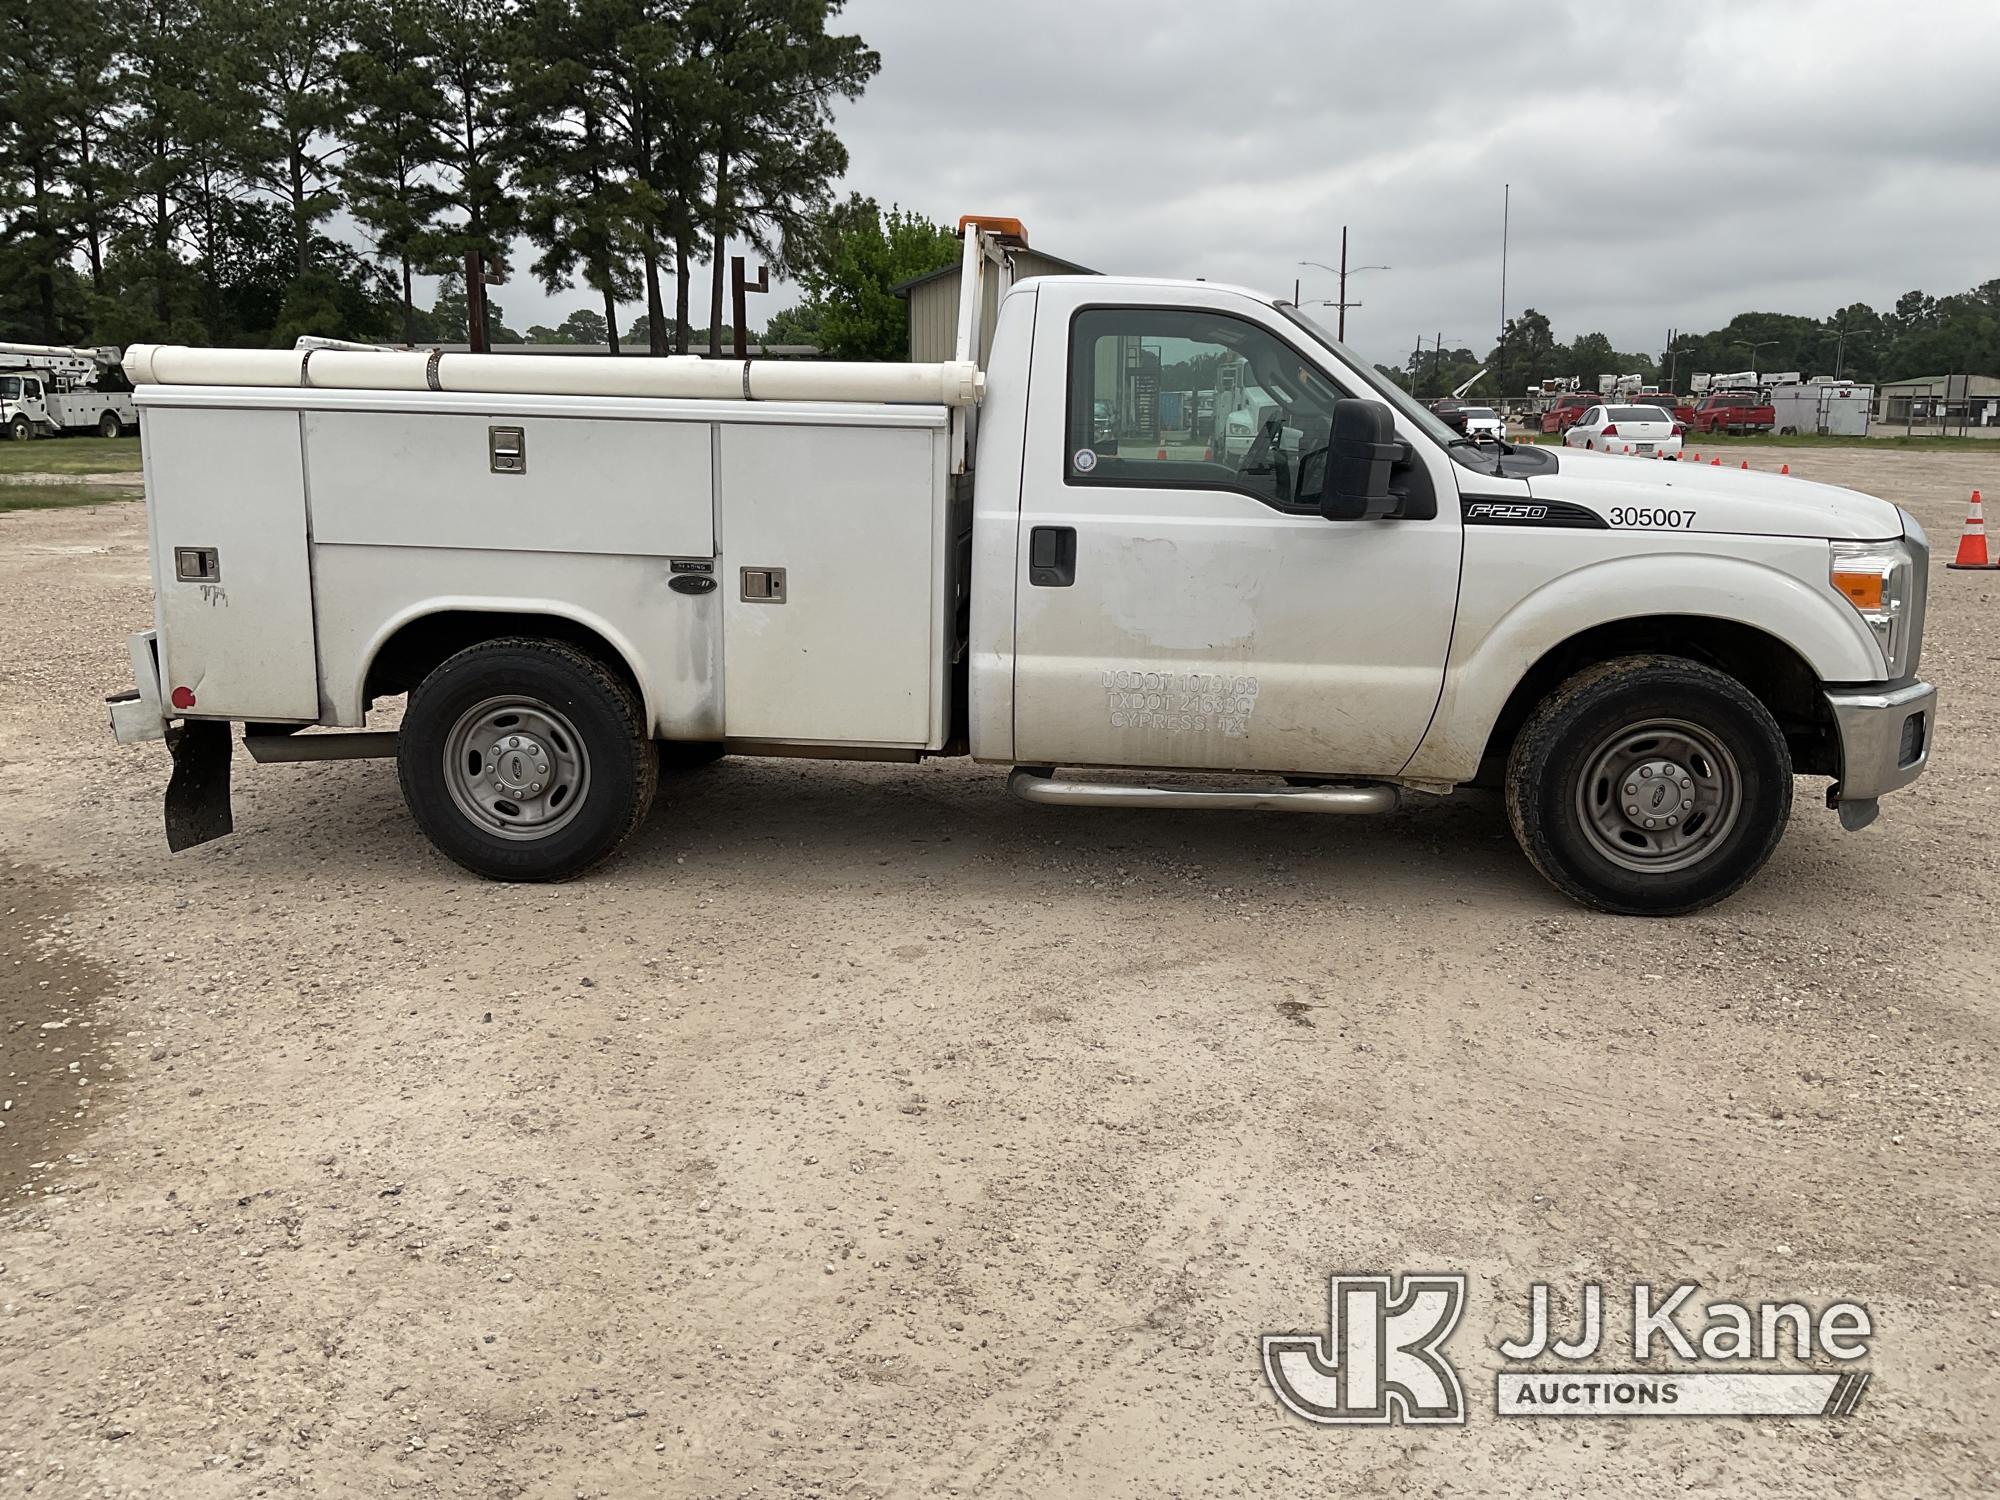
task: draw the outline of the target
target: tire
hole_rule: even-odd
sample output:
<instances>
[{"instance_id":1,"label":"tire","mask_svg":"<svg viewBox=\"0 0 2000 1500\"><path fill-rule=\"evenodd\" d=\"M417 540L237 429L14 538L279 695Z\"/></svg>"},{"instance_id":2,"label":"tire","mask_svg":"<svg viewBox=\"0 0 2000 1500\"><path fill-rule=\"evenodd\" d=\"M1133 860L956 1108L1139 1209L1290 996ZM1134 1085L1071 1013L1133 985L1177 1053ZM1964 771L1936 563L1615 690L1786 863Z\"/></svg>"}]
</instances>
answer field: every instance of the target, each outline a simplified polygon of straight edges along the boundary
<instances>
[{"instance_id":1,"label":"tire","mask_svg":"<svg viewBox=\"0 0 2000 1500\"><path fill-rule=\"evenodd\" d=\"M25 415L16 415L9 424L8 433L11 439L18 442L29 441L34 435L33 425Z\"/></svg>"},{"instance_id":2,"label":"tire","mask_svg":"<svg viewBox=\"0 0 2000 1500\"><path fill-rule=\"evenodd\" d=\"M661 741L656 743L661 774L682 774L703 768L722 759L727 752L722 744L711 742L677 741Z\"/></svg>"},{"instance_id":3,"label":"tire","mask_svg":"<svg viewBox=\"0 0 2000 1500\"><path fill-rule=\"evenodd\" d=\"M398 744L399 778L409 811L437 849L463 867L486 878L511 881L554 881L576 876L610 856L644 819L657 792L658 766L641 703L632 688L599 660L565 643L527 636L488 641L461 651L431 672L411 694Z\"/></svg>"},{"instance_id":4,"label":"tire","mask_svg":"<svg viewBox=\"0 0 2000 1500\"><path fill-rule=\"evenodd\" d=\"M98 432L101 438L114 439L122 434L122 425L116 413L108 410L102 414L98 426Z\"/></svg>"},{"instance_id":5,"label":"tire","mask_svg":"<svg viewBox=\"0 0 2000 1500\"><path fill-rule=\"evenodd\" d=\"M1687 913L1723 900L1752 878L1771 856L1787 824L1792 798L1792 763L1783 734L1764 705L1733 677L1685 658L1650 654L1617 659L1585 669L1556 688L1532 712L1512 745L1506 772L1507 813L1516 838L1533 866L1557 888L1586 906L1629 915L1664 916ZM1648 831L1642 820L1657 814L1658 826Z\"/></svg>"}]
</instances>

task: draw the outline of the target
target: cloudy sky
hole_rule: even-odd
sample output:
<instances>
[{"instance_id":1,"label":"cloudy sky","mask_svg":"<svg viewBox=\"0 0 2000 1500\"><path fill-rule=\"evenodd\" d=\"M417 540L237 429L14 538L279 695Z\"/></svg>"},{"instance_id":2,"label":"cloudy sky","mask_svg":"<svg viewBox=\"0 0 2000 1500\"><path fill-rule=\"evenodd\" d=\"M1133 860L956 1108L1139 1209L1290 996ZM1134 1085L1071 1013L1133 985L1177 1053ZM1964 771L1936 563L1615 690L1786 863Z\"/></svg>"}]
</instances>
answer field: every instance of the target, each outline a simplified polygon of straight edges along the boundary
<instances>
[{"instance_id":1,"label":"cloudy sky","mask_svg":"<svg viewBox=\"0 0 2000 1500\"><path fill-rule=\"evenodd\" d=\"M948 222L964 211L1021 217L1035 246L1106 272L1223 279L1289 295L1296 275L1307 300L1334 296L1334 278L1298 261L1338 262L1341 225L1350 225L1350 263L1390 266L1350 279L1349 341L1385 364L1406 360L1419 333L1485 350L1498 332L1503 184L1512 184L1506 309L1541 308L1562 338L1601 329L1623 350L1658 350L1669 326L1701 331L1746 308L1822 316L1854 300L1885 308L1904 290L1957 291L2000 275L2000 1L1753 0L1648 6L1542 0L1214 1L1015 0L1001 8L923 0L851 0L842 23L882 53L882 71L863 98L838 111L852 163L846 186ZM541 296L520 282L500 295L515 328L589 299ZM791 296L763 299L757 320Z\"/></svg>"}]
</instances>

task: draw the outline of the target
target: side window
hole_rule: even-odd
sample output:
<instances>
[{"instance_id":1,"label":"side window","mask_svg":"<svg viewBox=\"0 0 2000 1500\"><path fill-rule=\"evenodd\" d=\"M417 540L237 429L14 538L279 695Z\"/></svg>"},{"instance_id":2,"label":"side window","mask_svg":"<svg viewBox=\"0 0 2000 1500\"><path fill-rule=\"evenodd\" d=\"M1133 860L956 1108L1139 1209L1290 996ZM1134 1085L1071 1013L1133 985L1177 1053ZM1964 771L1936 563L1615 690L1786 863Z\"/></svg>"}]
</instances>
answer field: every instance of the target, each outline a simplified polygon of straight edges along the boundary
<instances>
[{"instance_id":1,"label":"side window","mask_svg":"<svg viewBox=\"0 0 2000 1500\"><path fill-rule=\"evenodd\" d=\"M1245 320L1221 314L1165 308L1101 308L1081 310L1072 320L1065 479L1072 484L1237 490L1283 510L1316 510L1334 401L1346 393L1278 336Z\"/></svg>"},{"instance_id":2,"label":"side window","mask_svg":"<svg viewBox=\"0 0 2000 1500\"><path fill-rule=\"evenodd\" d=\"M23 383L24 395L26 399L38 399L42 394L41 382L34 378L26 378Z\"/></svg>"}]
</instances>

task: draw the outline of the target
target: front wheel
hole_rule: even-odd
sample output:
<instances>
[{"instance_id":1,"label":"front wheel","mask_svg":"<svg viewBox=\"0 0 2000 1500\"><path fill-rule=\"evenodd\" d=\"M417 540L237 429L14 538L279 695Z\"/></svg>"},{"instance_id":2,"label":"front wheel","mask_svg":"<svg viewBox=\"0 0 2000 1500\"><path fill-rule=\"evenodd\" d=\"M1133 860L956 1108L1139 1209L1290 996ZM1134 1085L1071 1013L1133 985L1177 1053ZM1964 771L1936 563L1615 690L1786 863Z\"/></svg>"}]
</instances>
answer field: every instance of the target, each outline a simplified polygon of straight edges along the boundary
<instances>
[{"instance_id":1,"label":"front wheel","mask_svg":"<svg viewBox=\"0 0 2000 1500\"><path fill-rule=\"evenodd\" d=\"M549 881L573 877L609 856L644 819L657 790L658 762L636 692L601 662L565 643L537 638L504 638L472 646L443 662L412 691L398 743L399 778L411 813L438 850L472 872L498 880Z\"/></svg>"},{"instance_id":2,"label":"front wheel","mask_svg":"<svg viewBox=\"0 0 2000 1500\"><path fill-rule=\"evenodd\" d=\"M1587 668L1558 687L1533 711L1514 743L1507 767L1507 807L1514 834L1534 867L1563 892L1586 905L1629 915L1674 915L1701 909L1732 894L1760 870L1775 848L1790 814L1793 765L1782 733L1765 706L1733 677L1683 657L1635 655Z\"/></svg>"},{"instance_id":3,"label":"front wheel","mask_svg":"<svg viewBox=\"0 0 2000 1500\"><path fill-rule=\"evenodd\" d=\"M34 435L33 425L25 415L16 415L9 424L8 431L11 439L18 442L29 441Z\"/></svg>"}]
</instances>

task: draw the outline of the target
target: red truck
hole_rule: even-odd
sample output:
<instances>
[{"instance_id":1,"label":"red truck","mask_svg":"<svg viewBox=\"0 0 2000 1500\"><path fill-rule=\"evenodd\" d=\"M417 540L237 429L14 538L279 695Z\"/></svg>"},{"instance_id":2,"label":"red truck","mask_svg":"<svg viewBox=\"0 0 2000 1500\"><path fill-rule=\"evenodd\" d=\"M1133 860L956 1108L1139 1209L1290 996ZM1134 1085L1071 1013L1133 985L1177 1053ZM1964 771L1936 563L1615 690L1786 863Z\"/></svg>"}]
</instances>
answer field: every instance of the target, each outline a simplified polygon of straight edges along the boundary
<instances>
[{"instance_id":1,"label":"red truck","mask_svg":"<svg viewBox=\"0 0 2000 1500\"><path fill-rule=\"evenodd\" d=\"M1591 407L1602 403L1605 398L1593 393L1577 391L1562 393L1542 415L1541 428L1542 433L1560 434L1576 423Z\"/></svg>"},{"instance_id":2,"label":"red truck","mask_svg":"<svg viewBox=\"0 0 2000 1500\"><path fill-rule=\"evenodd\" d=\"M1691 425L1696 434L1726 431L1731 434L1771 431L1775 424L1775 410L1760 393L1749 391L1725 391L1708 394L1694 409Z\"/></svg>"}]
</instances>

